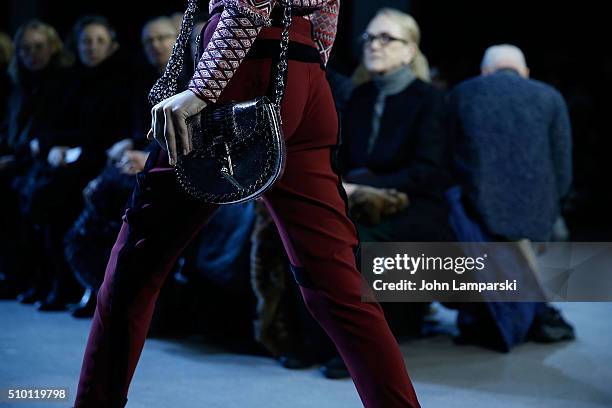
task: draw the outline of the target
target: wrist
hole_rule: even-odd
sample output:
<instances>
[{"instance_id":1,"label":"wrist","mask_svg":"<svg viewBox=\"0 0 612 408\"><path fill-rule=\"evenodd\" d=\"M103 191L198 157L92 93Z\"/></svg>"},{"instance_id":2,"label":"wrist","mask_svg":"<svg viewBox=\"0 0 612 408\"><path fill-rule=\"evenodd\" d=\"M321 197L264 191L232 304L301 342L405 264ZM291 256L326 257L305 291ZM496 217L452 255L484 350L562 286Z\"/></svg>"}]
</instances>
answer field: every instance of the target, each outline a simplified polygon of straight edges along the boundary
<instances>
[{"instance_id":1,"label":"wrist","mask_svg":"<svg viewBox=\"0 0 612 408\"><path fill-rule=\"evenodd\" d=\"M212 95L208 95L204 92L198 87L192 81L188 87L189 92L190 91L197 97L207 105L216 103L216 98L212 97Z\"/></svg>"}]
</instances>

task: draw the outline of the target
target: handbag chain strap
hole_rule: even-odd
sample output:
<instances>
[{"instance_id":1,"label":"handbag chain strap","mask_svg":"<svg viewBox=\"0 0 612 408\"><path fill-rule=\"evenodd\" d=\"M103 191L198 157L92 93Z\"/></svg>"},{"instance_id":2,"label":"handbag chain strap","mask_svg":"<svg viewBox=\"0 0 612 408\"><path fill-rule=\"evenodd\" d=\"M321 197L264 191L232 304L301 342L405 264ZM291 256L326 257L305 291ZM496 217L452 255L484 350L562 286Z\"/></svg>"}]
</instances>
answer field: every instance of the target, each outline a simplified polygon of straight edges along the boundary
<instances>
[{"instance_id":1,"label":"handbag chain strap","mask_svg":"<svg viewBox=\"0 0 612 408\"><path fill-rule=\"evenodd\" d=\"M290 0L279 0L283 8L283 30L281 34L280 45L280 53L278 66L276 70L276 77L274 93L274 102L279 110L280 110L281 103L284 96L286 76L288 67L288 56L289 34L289 29L292 20Z\"/></svg>"},{"instance_id":2,"label":"handbag chain strap","mask_svg":"<svg viewBox=\"0 0 612 408\"><path fill-rule=\"evenodd\" d=\"M151 89L148 97L149 103L153 106L166 99L178 93L178 81L183 67L185 50L189 48L189 43L194 24L195 16L198 10L198 0L188 0L188 4L182 20L179 34L164 72ZM291 7L290 0L278 0L283 8L283 29L280 41L280 53L278 65L276 70L274 92L274 102L279 109L284 95L288 62L289 28L291 24Z\"/></svg>"}]
</instances>

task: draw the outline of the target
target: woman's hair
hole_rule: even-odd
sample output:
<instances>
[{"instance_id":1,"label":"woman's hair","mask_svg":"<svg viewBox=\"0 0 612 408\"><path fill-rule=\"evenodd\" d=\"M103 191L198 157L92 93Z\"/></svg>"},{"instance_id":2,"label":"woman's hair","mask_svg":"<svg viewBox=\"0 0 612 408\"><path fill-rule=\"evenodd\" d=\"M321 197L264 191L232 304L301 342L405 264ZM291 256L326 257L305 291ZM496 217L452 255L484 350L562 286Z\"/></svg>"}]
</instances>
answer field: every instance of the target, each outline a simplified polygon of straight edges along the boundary
<instances>
[{"instance_id":1,"label":"woman's hair","mask_svg":"<svg viewBox=\"0 0 612 408\"><path fill-rule=\"evenodd\" d=\"M65 52L63 43L55 28L52 26L39 20L34 19L27 22L20 26L16 32L13 41L15 49L10 61L8 71L9 75L15 84L19 84L21 80L22 74L24 69L19 59L19 48L24 35L27 30L38 30L44 34L52 50L52 55L50 63L56 66L63 67L71 65L74 60L71 54Z\"/></svg>"},{"instance_id":2,"label":"woman's hair","mask_svg":"<svg viewBox=\"0 0 612 408\"><path fill-rule=\"evenodd\" d=\"M7 34L0 32L0 66L4 66L8 65L12 55L13 51L13 46L12 42L10 38Z\"/></svg>"},{"instance_id":3,"label":"woman's hair","mask_svg":"<svg viewBox=\"0 0 612 408\"><path fill-rule=\"evenodd\" d=\"M410 66L416 77L429 83L431 79L429 64L427 59L420 49L421 32L418 24L412 16L399 10L392 8L382 8L376 13L375 17L380 16L386 16L400 26L404 39L413 42L416 48L416 54Z\"/></svg>"}]
</instances>

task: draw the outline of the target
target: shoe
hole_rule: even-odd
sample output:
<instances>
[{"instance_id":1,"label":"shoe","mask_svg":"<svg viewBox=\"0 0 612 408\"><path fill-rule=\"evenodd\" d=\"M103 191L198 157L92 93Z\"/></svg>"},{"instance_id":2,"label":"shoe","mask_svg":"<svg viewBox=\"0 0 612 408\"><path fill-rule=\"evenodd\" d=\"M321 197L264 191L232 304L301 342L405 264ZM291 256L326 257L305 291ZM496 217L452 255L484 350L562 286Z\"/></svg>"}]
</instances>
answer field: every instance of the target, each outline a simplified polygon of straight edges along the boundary
<instances>
[{"instance_id":1,"label":"shoe","mask_svg":"<svg viewBox=\"0 0 612 408\"><path fill-rule=\"evenodd\" d=\"M24 304L33 304L40 300L44 299L45 296L36 288L33 287L22 293L17 296L17 301Z\"/></svg>"},{"instance_id":2,"label":"shoe","mask_svg":"<svg viewBox=\"0 0 612 408\"><path fill-rule=\"evenodd\" d=\"M89 288L88 287L83 295L80 302L72 311L72 316L78 318L86 318L93 317L96 308L97 300L97 295L95 291Z\"/></svg>"},{"instance_id":3,"label":"shoe","mask_svg":"<svg viewBox=\"0 0 612 408\"><path fill-rule=\"evenodd\" d=\"M528 334L528 339L540 343L550 343L568 340L575 340L575 335L574 328L562 317L559 310L549 305L544 305L537 313L533 323Z\"/></svg>"},{"instance_id":4,"label":"shoe","mask_svg":"<svg viewBox=\"0 0 612 408\"><path fill-rule=\"evenodd\" d=\"M63 311L67 309L66 301L55 291L52 291L45 299L40 301L36 302L35 307L40 311Z\"/></svg>"},{"instance_id":5,"label":"shoe","mask_svg":"<svg viewBox=\"0 0 612 408\"><path fill-rule=\"evenodd\" d=\"M332 358L323 365L321 366L320 370L325 377L329 379L337 379L350 378L350 374L344 362L340 356L337 356Z\"/></svg>"},{"instance_id":6,"label":"shoe","mask_svg":"<svg viewBox=\"0 0 612 408\"><path fill-rule=\"evenodd\" d=\"M295 354L291 353L289 354L281 355L278 359L279 363L285 368L290 369L302 369L310 367L315 363L309 359L302 356Z\"/></svg>"}]
</instances>

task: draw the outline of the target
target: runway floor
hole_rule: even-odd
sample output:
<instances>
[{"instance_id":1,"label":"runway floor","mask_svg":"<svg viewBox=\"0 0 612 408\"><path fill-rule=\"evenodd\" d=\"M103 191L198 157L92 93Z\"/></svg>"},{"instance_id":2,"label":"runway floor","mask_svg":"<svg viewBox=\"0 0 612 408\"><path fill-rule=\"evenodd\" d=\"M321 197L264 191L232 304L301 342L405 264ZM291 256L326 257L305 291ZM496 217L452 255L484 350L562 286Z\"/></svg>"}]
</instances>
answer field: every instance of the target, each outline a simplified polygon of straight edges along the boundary
<instances>
[{"instance_id":1,"label":"runway floor","mask_svg":"<svg viewBox=\"0 0 612 408\"><path fill-rule=\"evenodd\" d=\"M455 346L449 336L444 335L403 343L402 350L423 407L470 408L488 407L595 408L612 407L612 303L567 303L559 305L567 319L576 326L577 341L553 345L524 344L508 355L470 346ZM128 408L311 408L361 407L360 402L351 380L328 380L323 378L316 368L294 371L283 369L271 358L235 353L207 343L205 339L191 337L178 340L148 339L130 390ZM66 312L40 313L30 306L11 301L0 301L0 388L35 386L68 388L71 397L68 403L0 403L1 407L25 408L71 406L78 379L82 356L91 320L76 320ZM442 318L452 322L452 312L442 311Z\"/></svg>"}]
</instances>

